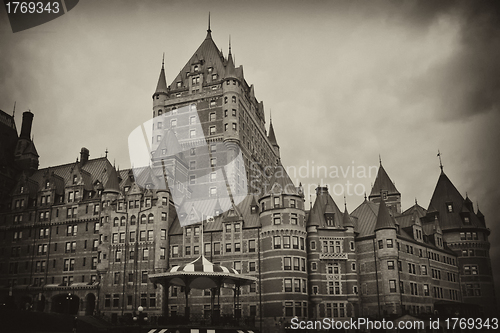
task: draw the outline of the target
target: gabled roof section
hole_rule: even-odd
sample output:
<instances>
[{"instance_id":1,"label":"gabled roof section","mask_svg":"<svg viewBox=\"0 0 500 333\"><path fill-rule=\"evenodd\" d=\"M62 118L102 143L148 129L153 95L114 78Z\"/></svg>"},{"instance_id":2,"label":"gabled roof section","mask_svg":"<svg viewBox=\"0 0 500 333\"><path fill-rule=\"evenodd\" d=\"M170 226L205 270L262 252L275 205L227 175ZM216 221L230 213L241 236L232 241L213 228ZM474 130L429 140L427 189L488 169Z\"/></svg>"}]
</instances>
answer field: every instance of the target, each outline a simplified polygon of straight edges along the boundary
<instances>
[{"instance_id":1,"label":"gabled roof section","mask_svg":"<svg viewBox=\"0 0 500 333\"><path fill-rule=\"evenodd\" d=\"M426 209L422 207L416 202L415 201L415 205L414 205L403 212L402 215L413 215L415 212L419 218L420 218L424 217L427 213Z\"/></svg>"},{"instance_id":2,"label":"gabled roof section","mask_svg":"<svg viewBox=\"0 0 500 333\"><path fill-rule=\"evenodd\" d=\"M374 234L374 230L377 220L377 214L379 209L378 204L371 201L366 200L352 212L351 216L358 219L357 228L357 232L359 233L358 237L366 236Z\"/></svg>"},{"instance_id":3,"label":"gabled roof section","mask_svg":"<svg viewBox=\"0 0 500 333\"><path fill-rule=\"evenodd\" d=\"M380 165L376 179L371 191L370 196L371 197L381 196L380 195L382 191L387 191L388 195L395 194L400 194L399 192L383 167L381 163Z\"/></svg>"},{"instance_id":4,"label":"gabled roof section","mask_svg":"<svg viewBox=\"0 0 500 333\"><path fill-rule=\"evenodd\" d=\"M437 211L439 215L439 220L442 231L443 230L465 226L484 227L472 210L471 213L466 207L466 201L444 172L441 172L429 205L428 212ZM464 225L463 218L461 214L468 213L470 223L468 225ZM448 209L450 203L452 207L451 213Z\"/></svg>"},{"instance_id":5,"label":"gabled roof section","mask_svg":"<svg viewBox=\"0 0 500 333\"><path fill-rule=\"evenodd\" d=\"M374 230L375 231L383 229L396 229L396 226L393 218L389 213L389 211L384 201L382 200L379 205L379 209L378 213L377 220Z\"/></svg>"},{"instance_id":6,"label":"gabled roof section","mask_svg":"<svg viewBox=\"0 0 500 333\"><path fill-rule=\"evenodd\" d=\"M334 226L342 226L343 215L342 213L329 193L324 189L318 188L317 191L318 194L309 215L307 226L312 226L314 225L320 228L333 227L327 225L325 214L329 214L333 215Z\"/></svg>"},{"instance_id":7,"label":"gabled roof section","mask_svg":"<svg viewBox=\"0 0 500 333\"><path fill-rule=\"evenodd\" d=\"M116 169L112 167L109 172L108 179L104 186L104 191L107 192L115 192L120 193L119 182L118 175Z\"/></svg>"}]
</instances>

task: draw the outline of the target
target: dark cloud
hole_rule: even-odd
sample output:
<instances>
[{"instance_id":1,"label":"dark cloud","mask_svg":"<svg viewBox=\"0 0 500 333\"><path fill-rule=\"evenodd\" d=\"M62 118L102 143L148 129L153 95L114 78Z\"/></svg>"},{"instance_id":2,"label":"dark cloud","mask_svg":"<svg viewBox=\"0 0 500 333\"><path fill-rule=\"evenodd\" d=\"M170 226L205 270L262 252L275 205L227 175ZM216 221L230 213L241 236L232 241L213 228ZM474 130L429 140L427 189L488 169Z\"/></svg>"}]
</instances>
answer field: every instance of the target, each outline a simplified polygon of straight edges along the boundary
<instances>
[{"instance_id":1,"label":"dark cloud","mask_svg":"<svg viewBox=\"0 0 500 333\"><path fill-rule=\"evenodd\" d=\"M425 23L429 25L440 24L439 19L446 20L458 25L458 36L456 49L449 58L436 65L420 79L415 81L415 91L425 96L433 95L436 90L443 92L436 102L436 106L439 110L434 111L438 120L449 121L454 121L470 117L480 113L500 111L500 60L500 3L493 1L457 1L439 8L434 13L427 1L418 1L413 19L420 24Z\"/></svg>"}]
</instances>

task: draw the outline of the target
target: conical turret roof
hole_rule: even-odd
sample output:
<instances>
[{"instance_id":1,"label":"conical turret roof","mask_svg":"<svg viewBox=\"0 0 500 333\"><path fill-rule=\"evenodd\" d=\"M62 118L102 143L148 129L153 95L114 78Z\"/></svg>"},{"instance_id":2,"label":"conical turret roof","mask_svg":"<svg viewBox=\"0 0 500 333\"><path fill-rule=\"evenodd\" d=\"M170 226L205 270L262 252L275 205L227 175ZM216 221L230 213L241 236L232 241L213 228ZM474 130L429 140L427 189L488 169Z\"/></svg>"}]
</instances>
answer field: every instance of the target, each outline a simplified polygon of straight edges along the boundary
<instances>
[{"instance_id":1,"label":"conical turret roof","mask_svg":"<svg viewBox=\"0 0 500 333\"><path fill-rule=\"evenodd\" d=\"M166 81L166 77L164 69L164 65L162 62L162 67L160 73L156 89L154 95L163 94L167 94L168 96L168 90Z\"/></svg>"},{"instance_id":2,"label":"conical turret roof","mask_svg":"<svg viewBox=\"0 0 500 333\"><path fill-rule=\"evenodd\" d=\"M389 211L384 201L382 200L381 200L379 205L379 209L378 213L377 220L374 231L380 230L383 229L396 229L396 227L392 217L389 213Z\"/></svg>"}]
</instances>

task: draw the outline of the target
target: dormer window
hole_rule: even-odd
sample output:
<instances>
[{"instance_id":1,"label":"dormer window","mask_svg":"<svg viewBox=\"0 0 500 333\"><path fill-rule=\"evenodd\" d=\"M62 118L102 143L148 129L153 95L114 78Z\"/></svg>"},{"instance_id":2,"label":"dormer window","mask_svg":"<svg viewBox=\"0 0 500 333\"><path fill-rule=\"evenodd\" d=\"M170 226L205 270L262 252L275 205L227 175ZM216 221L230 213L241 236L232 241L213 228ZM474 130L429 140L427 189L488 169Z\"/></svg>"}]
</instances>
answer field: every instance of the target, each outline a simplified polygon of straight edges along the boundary
<instances>
[{"instance_id":1,"label":"dormer window","mask_svg":"<svg viewBox=\"0 0 500 333\"><path fill-rule=\"evenodd\" d=\"M50 186L50 181L47 180L45 184L45 188L48 189Z\"/></svg>"},{"instance_id":2,"label":"dormer window","mask_svg":"<svg viewBox=\"0 0 500 333\"><path fill-rule=\"evenodd\" d=\"M275 208L279 208L280 206L280 198L278 197L274 197L274 206Z\"/></svg>"},{"instance_id":3,"label":"dormer window","mask_svg":"<svg viewBox=\"0 0 500 333\"><path fill-rule=\"evenodd\" d=\"M334 226L334 216L333 214L329 214L325 216L326 220L327 226Z\"/></svg>"},{"instance_id":4,"label":"dormer window","mask_svg":"<svg viewBox=\"0 0 500 333\"><path fill-rule=\"evenodd\" d=\"M257 206L251 206L251 211L252 215L253 213L257 213Z\"/></svg>"},{"instance_id":5,"label":"dormer window","mask_svg":"<svg viewBox=\"0 0 500 333\"><path fill-rule=\"evenodd\" d=\"M180 81L176 83L177 88L181 88L182 84Z\"/></svg>"},{"instance_id":6,"label":"dormer window","mask_svg":"<svg viewBox=\"0 0 500 333\"><path fill-rule=\"evenodd\" d=\"M453 203L449 202L451 203L446 203L447 211L448 213L452 213L453 211Z\"/></svg>"},{"instance_id":7,"label":"dormer window","mask_svg":"<svg viewBox=\"0 0 500 333\"><path fill-rule=\"evenodd\" d=\"M213 71L213 67L209 67L208 69L208 73L211 74Z\"/></svg>"},{"instance_id":8,"label":"dormer window","mask_svg":"<svg viewBox=\"0 0 500 333\"><path fill-rule=\"evenodd\" d=\"M160 110L162 109L158 110L158 116L161 116L162 114L162 110Z\"/></svg>"},{"instance_id":9,"label":"dormer window","mask_svg":"<svg viewBox=\"0 0 500 333\"><path fill-rule=\"evenodd\" d=\"M197 65L194 66L194 71L197 72L199 71L199 66Z\"/></svg>"},{"instance_id":10,"label":"dormer window","mask_svg":"<svg viewBox=\"0 0 500 333\"><path fill-rule=\"evenodd\" d=\"M22 185L20 188L20 193L23 193L24 192L24 188Z\"/></svg>"},{"instance_id":11,"label":"dormer window","mask_svg":"<svg viewBox=\"0 0 500 333\"><path fill-rule=\"evenodd\" d=\"M466 224L470 224L470 218L467 216L465 216L464 219L464 223Z\"/></svg>"},{"instance_id":12,"label":"dormer window","mask_svg":"<svg viewBox=\"0 0 500 333\"><path fill-rule=\"evenodd\" d=\"M166 149L162 149L162 155L166 155L167 151Z\"/></svg>"},{"instance_id":13,"label":"dormer window","mask_svg":"<svg viewBox=\"0 0 500 333\"><path fill-rule=\"evenodd\" d=\"M387 191L383 191L382 194L382 198L385 202L386 199L387 201L388 193Z\"/></svg>"},{"instance_id":14,"label":"dormer window","mask_svg":"<svg viewBox=\"0 0 500 333\"><path fill-rule=\"evenodd\" d=\"M212 80L217 80L217 76L218 78L217 74L213 74L212 76Z\"/></svg>"}]
</instances>

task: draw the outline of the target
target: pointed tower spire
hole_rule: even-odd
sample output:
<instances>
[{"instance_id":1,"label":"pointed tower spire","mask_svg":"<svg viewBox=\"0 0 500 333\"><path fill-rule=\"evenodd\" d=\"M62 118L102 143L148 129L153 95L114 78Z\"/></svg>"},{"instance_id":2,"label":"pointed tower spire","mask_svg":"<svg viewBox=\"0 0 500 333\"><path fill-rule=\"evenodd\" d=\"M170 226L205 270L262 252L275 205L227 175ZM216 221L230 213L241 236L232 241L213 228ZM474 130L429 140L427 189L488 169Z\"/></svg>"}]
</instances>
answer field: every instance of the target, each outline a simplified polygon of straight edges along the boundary
<instances>
[{"instance_id":1,"label":"pointed tower spire","mask_svg":"<svg viewBox=\"0 0 500 333\"><path fill-rule=\"evenodd\" d=\"M441 154L438 148L438 153L437 155L439 159L440 168L442 173L444 172L443 169L442 161L441 158Z\"/></svg>"},{"instance_id":2,"label":"pointed tower spire","mask_svg":"<svg viewBox=\"0 0 500 333\"><path fill-rule=\"evenodd\" d=\"M168 96L168 90L166 82L166 78L164 68L164 55L163 53L162 67L160 73L159 78L155 92L153 95L153 98L161 94Z\"/></svg>"},{"instance_id":3,"label":"pointed tower spire","mask_svg":"<svg viewBox=\"0 0 500 333\"><path fill-rule=\"evenodd\" d=\"M208 22L208 27L207 32L210 33L211 33L211 26L210 17L210 13L209 11Z\"/></svg>"},{"instance_id":4,"label":"pointed tower spire","mask_svg":"<svg viewBox=\"0 0 500 333\"><path fill-rule=\"evenodd\" d=\"M209 11L208 20L208 26L206 39L210 39L212 38L211 33L212 32L211 27L210 13Z\"/></svg>"}]
</instances>

